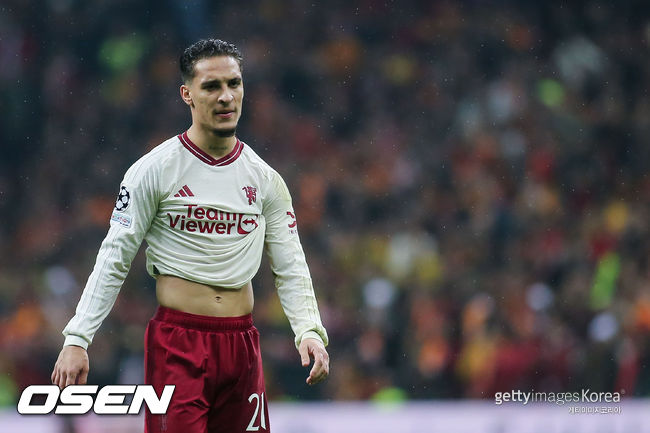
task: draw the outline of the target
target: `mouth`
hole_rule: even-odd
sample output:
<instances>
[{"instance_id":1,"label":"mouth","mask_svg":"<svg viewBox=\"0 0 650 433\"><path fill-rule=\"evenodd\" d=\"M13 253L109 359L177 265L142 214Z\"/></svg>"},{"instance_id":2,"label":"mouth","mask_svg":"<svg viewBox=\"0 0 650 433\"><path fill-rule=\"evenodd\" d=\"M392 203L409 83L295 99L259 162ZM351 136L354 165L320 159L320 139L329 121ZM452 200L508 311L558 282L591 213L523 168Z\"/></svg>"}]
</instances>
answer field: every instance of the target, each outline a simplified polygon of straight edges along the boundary
<instances>
[{"instance_id":1,"label":"mouth","mask_svg":"<svg viewBox=\"0 0 650 433\"><path fill-rule=\"evenodd\" d=\"M229 119L234 117L235 113L234 111L219 111L215 113L219 118L225 119Z\"/></svg>"}]
</instances>

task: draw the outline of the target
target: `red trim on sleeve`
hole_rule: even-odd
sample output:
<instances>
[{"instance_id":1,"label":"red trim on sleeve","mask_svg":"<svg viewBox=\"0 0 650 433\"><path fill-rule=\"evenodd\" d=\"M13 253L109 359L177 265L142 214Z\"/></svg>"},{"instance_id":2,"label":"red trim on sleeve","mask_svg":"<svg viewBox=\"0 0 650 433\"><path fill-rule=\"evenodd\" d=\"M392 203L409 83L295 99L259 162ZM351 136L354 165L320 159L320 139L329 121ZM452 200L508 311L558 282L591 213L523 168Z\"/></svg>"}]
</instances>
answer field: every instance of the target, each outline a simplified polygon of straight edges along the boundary
<instances>
[{"instance_id":1,"label":"red trim on sleeve","mask_svg":"<svg viewBox=\"0 0 650 433\"><path fill-rule=\"evenodd\" d=\"M235 161L240 156L243 149L243 143L238 139L233 149L230 153L219 159L216 159L202 150L190 140L187 134L187 130L183 133L178 135L178 138L186 149L203 162L209 165L216 166L225 166Z\"/></svg>"}]
</instances>

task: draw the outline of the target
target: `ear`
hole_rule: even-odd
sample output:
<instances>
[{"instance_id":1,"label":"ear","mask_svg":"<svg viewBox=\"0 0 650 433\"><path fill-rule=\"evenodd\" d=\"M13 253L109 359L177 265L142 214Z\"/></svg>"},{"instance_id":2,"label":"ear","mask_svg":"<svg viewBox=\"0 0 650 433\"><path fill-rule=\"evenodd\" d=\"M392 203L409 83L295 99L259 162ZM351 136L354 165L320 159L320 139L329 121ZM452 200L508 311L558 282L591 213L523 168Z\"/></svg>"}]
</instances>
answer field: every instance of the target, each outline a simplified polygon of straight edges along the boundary
<instances>
[{"instance_id":1,"label":"ear","mask_svg":"<svg viewBox=\"0 0 650 433\"><path fill-rule=\"evenodd\" d=\"M190 92L190 90L188 86L184 84L180 86L180 93L181 97L186 104L193 108L194 106Z\"/></svg>"}]
</instances>

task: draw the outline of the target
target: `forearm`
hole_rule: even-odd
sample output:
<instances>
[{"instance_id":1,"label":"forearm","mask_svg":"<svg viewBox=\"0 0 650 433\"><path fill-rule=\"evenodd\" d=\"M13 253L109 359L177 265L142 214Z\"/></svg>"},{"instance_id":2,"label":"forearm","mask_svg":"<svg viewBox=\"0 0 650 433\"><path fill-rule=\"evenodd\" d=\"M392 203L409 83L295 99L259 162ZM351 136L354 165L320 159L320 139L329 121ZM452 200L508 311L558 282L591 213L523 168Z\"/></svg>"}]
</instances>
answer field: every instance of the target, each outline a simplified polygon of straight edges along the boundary
<instances>
[{"instance_id":1,"label":"forearm","mask_svg":"<svg viewBox=\"0 0 650 433\"><path fill-rule=\"evenodd\" d=\"M295 335L295 343L297 348L304 338L314 338L320 340L326 347L328 343L327 333L322 323L314 290L309 270L301 244L296 234L291 234L279 239L271 240L267 238L267 250L270 260L272 271L275 277L275 284L281 304Z\"/></svg>"},{"instance_id":2,"label":"forearm","mask_svg":"<svg viewBox=\"0 0 650 433\"><path fill-rule=\"evenodd\" d=\"M84 289L75 314L63 331L66 338L64 345L76 345L86 348L91 343L96 332L112 308L131 265L133 259L150 227L158 205L158 196L155 179L151 166L152 160L143 157L128 170L121 184L116 206L111 217L109 230L100 248L95 265Z\"/></svg>"},{"instance_id":3,"label":"forearm","mask_svg":"<svg viewBox=\"0 0 650 433\"><path fill-rule=\"evenodd\" d=\"M279 174L275 173L270 182L271 189L265 205L266 227L266 247L275 281L276 288L284 311L294 332L296 348L305 337L314 338L321 341L324 345L328 345L328 335L322 324L309 270L299 238L297 228L297 223L289 192Z\"/></svg>"},{"instance_id":4,"label":"forearm","mask_svg":"<svg viewBox=\"0 0 650 433\"><path fill-rule=\"evenodd\" d=\"M295 344L297 348L303 339L308 338L314 338L321 341L326 347L328 344L328 336L325 328L322 323L317 303L312 284L311 278L307 276L282 276L276 275L276 286L283 309L289 321L295 336Z\"/></svg>"},{"instance_id":5,"label":"forearm","mask_svg":"<svg viewBox=\"0 0 650 433\"><path fill-rule=\"evenodd\" d=\"M87 348L101 324L113 307L123 282L129 270L132 259L139 246L137 239L129 239L120 228L112 227L100 248L94 268L83 291L74 316L62 332L65 337L64 345L74 345Z\"/></svg>"}]
</instances>

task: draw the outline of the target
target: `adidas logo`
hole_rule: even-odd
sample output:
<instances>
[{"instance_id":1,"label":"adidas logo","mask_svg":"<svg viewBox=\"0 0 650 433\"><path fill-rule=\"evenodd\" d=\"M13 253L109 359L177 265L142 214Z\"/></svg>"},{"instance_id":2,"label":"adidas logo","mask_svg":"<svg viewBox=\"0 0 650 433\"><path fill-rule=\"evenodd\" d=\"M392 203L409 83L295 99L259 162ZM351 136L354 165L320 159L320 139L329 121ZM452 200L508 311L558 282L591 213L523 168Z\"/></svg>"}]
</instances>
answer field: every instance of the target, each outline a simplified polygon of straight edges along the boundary
<instances>
[{"instance_id":1,"label":"adidas logo","mask_svg":"<svg viewBox=\"0 0 650 433\"><path fill-rule=\"evenodd\" d=\"M193 197L194 195L190 189L187 185L185 185L173 196L176 197Z\"/></svg>"}]
</instances>

